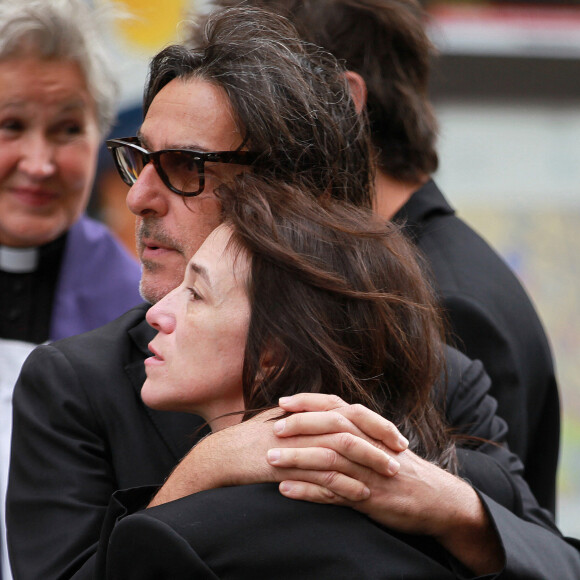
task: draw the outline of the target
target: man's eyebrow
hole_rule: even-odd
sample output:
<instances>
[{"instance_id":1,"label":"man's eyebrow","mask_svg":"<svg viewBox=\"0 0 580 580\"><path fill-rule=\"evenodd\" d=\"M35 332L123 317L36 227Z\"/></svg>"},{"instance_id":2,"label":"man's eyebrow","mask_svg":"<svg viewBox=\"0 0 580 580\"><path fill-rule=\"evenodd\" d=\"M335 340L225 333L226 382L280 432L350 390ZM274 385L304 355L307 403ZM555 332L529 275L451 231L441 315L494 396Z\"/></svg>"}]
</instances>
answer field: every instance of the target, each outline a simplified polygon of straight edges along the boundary
<instances>
[{"instance_id":1,"label":"man's eyebrow","mask_svg":"<svg viewBox=\"0 0 580 580\"><path fill-rule=\"evenodd\" d=\"M211 288L212 284L211 279L208 271L205 267L198 264L194 262L190 262L190 269L204 279Z\"/></svg>"},{"instance_id":2,"label":"man's eyebrow","mask_svg":"<svg viewBox=\"0 0 580 580\"><path fill-rule=\"evenodd\" d=\"M141 146L148 150L150 150L150 149L147 144L147 140L143 135L140 130L138 130L136 135L140 142Z\"/></svg>"},{"instance_id":3,"label":"man's eyebrow","mask_svg":"<svg viewBox=\"0 0 580 580\"><path fill-rule=\"evenodd\" d=\"M199 145L183 144L173 144L170 146L163 147L163 149L178 149L195 151L201 153L211 151L206 148ZM151 148L148 144L147 140L139 130L137 136L142 146L149 151L151 151Z\"/></svg>"}]
</instances>

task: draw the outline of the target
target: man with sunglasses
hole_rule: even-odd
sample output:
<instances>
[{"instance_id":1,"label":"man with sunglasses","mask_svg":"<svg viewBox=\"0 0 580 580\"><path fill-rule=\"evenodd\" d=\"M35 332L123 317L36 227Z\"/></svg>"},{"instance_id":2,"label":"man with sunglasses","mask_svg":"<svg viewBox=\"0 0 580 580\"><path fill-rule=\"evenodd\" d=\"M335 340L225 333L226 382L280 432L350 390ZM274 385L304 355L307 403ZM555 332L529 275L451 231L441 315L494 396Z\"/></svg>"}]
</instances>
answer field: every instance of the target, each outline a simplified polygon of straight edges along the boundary
<instances>
[{"instance_id":1,"label":"man with sunglasses","mask_svg":"<svg viewBox=\"0 0 580 580\"><path fill-rule=\"evenodd\" d=\"M381 441L388 454L383 458L383 480L396 478L419 468L421 475L413 506L401 505L395 516L422 526L430 517L442 539L449 532L460 546L455 555L471 568L490 565L481 559L497 539L490 523L508 531L501 541L512 565L512 554L523 532L530 542L523 553L515 549L514 560L527 573L531 560L535 567L527 577L545 577L545 568L534 561L535 546L555 543L563 579L579 572L570 548L555 533L518 519L491 500L484 505L465 483L423 462L410 466L394 456L405 447L395 428L368 410L352 408L340 401L298 396L285 403L284 409L299 412L287 418L280 438L274 437L273 423L253 420L207 437L189 453L201 422L194 416L148 409L139 398L144 377L143 361L154 332L145 322L146 304L92 333L40 348L28 359L16 390L8 516L11 554L16 578L99 578L97 550L101 536L123 515L117 511L116 490L159 484L169 475L149 505L159 505L200 490L257 481L287 481L290 497L300 498L301 483L311 484L329 502L356 504L367 495L358 473L373 470L363 432ZM284 20L245 9L214 15L201 48L168 47L151 62L150 80L144 98L145 118L137 139L119 139L108 142L123 179L132 186L126 203L137 217L137 245L143 266L141 294L151 304L180 284L187 261L220 221L220 208L214 191L242 170L306 187L323 195L369 205L369 140L345 88L342 71L335 60L296 39ZM502 440L503 424L493 417L493 404L485 397L486 383L480 367L456 355L457 423L489 422L489 428L483 436ZM312 448L317 461L307 469L276 469L276 453L264 458L270 448ZM480 476L499 474L509 478L503 467L482 459ZM475 417L462 397L478 385ZM517 491L505 503L533 501ZM392 490L409 497L409 486ZM339 458L333 467L327 463L329 457ZM433 500L432 489L439 489L438 501ZM145 508L150 496L134 509Z\"/></svg>"}]
</instances>

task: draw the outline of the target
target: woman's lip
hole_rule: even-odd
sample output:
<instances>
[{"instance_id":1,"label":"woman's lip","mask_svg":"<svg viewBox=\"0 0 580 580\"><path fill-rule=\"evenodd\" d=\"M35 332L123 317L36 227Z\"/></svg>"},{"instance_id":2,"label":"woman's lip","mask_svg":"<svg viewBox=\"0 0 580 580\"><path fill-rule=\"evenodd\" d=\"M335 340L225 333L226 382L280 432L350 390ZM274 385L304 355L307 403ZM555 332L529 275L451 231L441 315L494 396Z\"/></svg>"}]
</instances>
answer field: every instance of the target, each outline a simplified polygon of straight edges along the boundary
<instances>
[{"instance_id":1,"label":"woman's lip","mask_svg":"<svg viewBox=\"0 0 580 580\"><path fill-rule=\"evenodd\" d=\"M148 346L148 350L153 354L153 357L149 357L161 362L165 361L164 360L163 358L156 350L152 345L152 343L151 342Z\"/></svg>"},{"instance_id":2,"label":"woman's lip","mask_svg":"<svg viewBox=\"0 0 580 580\"><path fill-rule=\"evenodd\" d=\"M144 362L145 366L157 366L162 365L166 362L162 359L159 359L154 356L148 358L146 358Z\"/></svg>"},{"instance_id":3,"label":"woman's lip","mask_svg":"<svg viewBox=\"0 0 580 580\"><path fill-rule=\"evenodd\" d=\"M19 187L14 187L11 191L20 201L28 205L35 206L41 206L50 204L58 198L58 194L52 191L44 189Z\"/></svg>"},{"instance_id":4,"label":"woman's lip","mask_svg":"<svg viewBox=\"0 0 580 580\"><path fill-rule=\"evenodd\" d=\"M162 356L157 352L153 346L152 347L150 342L147 348L154 355L145 359L145 367L156 366L161 365L165 363Z\"/></svg>"}]
</instances>

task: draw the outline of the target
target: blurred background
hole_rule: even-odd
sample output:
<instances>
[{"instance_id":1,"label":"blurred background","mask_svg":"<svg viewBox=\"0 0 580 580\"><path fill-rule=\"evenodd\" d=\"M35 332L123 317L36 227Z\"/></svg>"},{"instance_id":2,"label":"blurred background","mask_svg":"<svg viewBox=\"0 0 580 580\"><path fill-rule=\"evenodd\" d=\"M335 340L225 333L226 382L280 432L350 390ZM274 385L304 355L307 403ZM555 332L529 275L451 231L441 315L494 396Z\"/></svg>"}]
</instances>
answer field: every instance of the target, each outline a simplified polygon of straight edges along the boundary
<instances>
[{"instance_id":1,"label":"blurred background","mask_svg":"<svg viewBox=\"0 0 580 580\"><path fill-rule=\"evenodd\" d=\"M428 7L433 19L431 27L432 37L441 52L432 78L432 92L440 124L439 150L441 164L436 179L461 216L489 241L517 273L535 303L552 344L560 387L563 423L558 485L559 491L558 522L565 534L580 538L580 52L580 2L550 3L464 2L452 3L430 2Z\"/></svg>"},{"instance_id":2,"label":"blurred background","mask_svg":"<svg viewBox=\"0 0 580 580\"><path fill-rule=\"evenodd\" d=\"M429 13L431 36L440 53L433 66L432 93L440 124L440 169L434 178L462 217L484 236L508 262L522 280L538 310L551 341L557 367L563 410L562 448L560 457L558 522L565 534L580 537L580 308L577 303L580 289L580 1L483 2L466 0L453 2L423 1ZM111 34L110 44L122 87L121 114L112 134L117 137L134 135L141 122L140 102L149 58L164 45L180 40L179 24L190 12L204 8L204 0L112 0L129 16L118 20ZM126 187L117 176L104 153L90 208L91 214L108 223L130 250L134 251L133 219L125 204Z\"/></svg>"}]
</instances>

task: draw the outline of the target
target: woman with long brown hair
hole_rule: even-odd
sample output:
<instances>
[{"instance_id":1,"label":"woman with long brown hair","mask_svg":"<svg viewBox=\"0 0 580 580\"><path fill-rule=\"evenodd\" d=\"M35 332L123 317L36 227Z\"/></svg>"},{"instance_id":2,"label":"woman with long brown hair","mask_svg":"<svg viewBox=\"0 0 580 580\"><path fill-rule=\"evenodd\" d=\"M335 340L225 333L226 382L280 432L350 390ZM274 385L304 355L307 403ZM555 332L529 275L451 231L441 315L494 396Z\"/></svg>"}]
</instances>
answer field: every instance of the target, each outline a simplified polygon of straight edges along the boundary
<instances>
[{"instance_id":1,"label":"woman with long brown hair","mask_svg":"<svg viewBox=\"0 0 580 580\"><path fill-rule=\"evenodd\" d=\"M330 200L320 201L293 188L278 184L266 185L263 181L247 176L238 188L222 192L225 226L231 230L231 245L251 257L248 287L251 314L244 358L243 392L246 416L252 416L252 410L277 405L278 398L300 392L325 392L338 395L348 403L361 403L391 420L410 441L410 448L431 461L444 466L453 465L453 446L431 401L431 388L442 372L442 325L431 290L424 280L418 254L404 238L397 226L374 217L369 212Z\"/></svg>"},{"instance_id":2,"label":"woman with long brown hair","mask_svg":"<svg viewBox=\"0 0 580 580\"><path fill-rule=\"evenodd\" d=\"M429 286L424 282L417 255L395 225L376 220L370 212L331 200L317 200L307 192L247 174L219 192L225 222L210 235L188 264L183 284L150 309L146 318L159 333L149 346L153 356L146 361L147 379L141 393L144 402L155 409L184 411L201 415L215 432L232 426L298 391L336 394L348 403L369 406L393 422L408 439L410 451L448 471L455 470L455 447L431 398L431 388L442 372L441 324ZM109 578L143 577L144 570L152 577L200 577L373 578L381 577L454 578L446 551L430 536L409 536L385 528L351 509L292 501L279 495L274 485L264 484L207 491L128 517L115 527L109 545L107 566ZM225 547L228 557L216 556Z\"/></svg>"}]
</instances>

